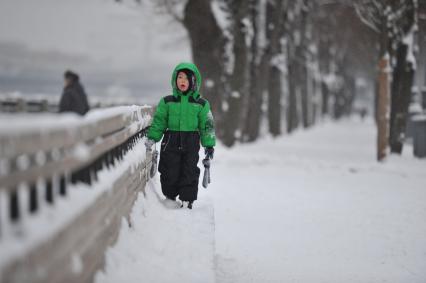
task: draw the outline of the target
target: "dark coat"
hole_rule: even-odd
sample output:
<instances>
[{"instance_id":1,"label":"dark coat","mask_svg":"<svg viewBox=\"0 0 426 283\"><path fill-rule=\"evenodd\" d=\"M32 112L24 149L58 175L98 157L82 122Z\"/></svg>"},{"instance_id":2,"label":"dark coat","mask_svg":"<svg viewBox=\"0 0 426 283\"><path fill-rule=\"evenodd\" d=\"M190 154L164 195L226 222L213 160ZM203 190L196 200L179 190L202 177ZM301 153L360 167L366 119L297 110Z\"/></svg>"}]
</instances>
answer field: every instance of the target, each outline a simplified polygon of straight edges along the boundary
<instances>
[{"instance_id":1,"label":"dark coat","mask_svg":"<svg viewBox=\"0 0 426 283\"><path fill-rule=\"evenodd\" d=\"M60 101L59 106L59 112L75 112L81 115L85 115L90 109L88 102L87 96L82 85L78 82L74 82L64 88Z\"/></svg>"}]
</instances>

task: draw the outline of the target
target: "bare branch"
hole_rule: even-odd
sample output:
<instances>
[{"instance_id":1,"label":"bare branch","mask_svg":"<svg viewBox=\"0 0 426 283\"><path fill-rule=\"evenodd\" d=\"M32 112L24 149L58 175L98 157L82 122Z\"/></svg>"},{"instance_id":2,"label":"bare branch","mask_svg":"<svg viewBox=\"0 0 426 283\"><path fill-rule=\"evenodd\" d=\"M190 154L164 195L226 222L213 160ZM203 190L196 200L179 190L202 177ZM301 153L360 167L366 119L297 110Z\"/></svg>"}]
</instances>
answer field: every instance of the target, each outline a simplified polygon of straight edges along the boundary
<instances>
[{"instance_id":1,"label":"bare branch","mask_svg":"<svg viewBox=\"0 0 426 283\"><path fill-rule=\"evenodd\" d=\"M183 16L179 14L179 13L177 10L177 5L182 4L183 4L183 1L179 0L160 0L158 5L163 7L165 9L166 13L170 15L174 20L180 23L183 23Z\"/></svg>"}]
</instances>

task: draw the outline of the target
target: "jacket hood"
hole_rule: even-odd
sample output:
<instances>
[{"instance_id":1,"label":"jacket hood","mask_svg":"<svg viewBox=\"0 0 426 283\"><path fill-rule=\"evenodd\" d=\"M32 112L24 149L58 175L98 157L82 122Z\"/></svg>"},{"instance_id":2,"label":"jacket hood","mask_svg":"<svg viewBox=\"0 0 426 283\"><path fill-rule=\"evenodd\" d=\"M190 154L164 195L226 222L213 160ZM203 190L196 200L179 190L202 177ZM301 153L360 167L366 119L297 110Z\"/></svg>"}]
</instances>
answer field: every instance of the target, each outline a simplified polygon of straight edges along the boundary
<instances>
[{"instance_id":1,"label":"jacket hood","mask_svg":"<svg viewBox=\"0 0 426 283\"><path fill-rule=\"evenodd\" d=\"M191 71L194 73L196 81L196 89L197 90L188 92L188 95L192 95L194 98L198 98L200 96L199 92L201 85L202 80L201 75L198 69L195 64L186 62L185 62L178 64L175 68L173 72L171 80L171 84L173 89L173 95L176 96L181 95L181 91L178 90L176 83L177 75L180 70L182 70L186 69Z\"/></svg>"}]
</instances>

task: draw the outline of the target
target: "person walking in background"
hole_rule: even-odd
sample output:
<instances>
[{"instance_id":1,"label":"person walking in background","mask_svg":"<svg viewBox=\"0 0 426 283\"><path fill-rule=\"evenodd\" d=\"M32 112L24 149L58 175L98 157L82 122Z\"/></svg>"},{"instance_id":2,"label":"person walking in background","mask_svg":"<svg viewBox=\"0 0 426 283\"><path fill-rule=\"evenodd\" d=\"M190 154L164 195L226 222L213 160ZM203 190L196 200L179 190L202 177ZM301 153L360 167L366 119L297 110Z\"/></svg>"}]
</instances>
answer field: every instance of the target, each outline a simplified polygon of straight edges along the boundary
<instances>
[{"instance_id":1,"label":"person walking in background","mask_svg":"<svg viewBox=\"0 0 426 283\"><path fill-rule=\"evenodd\" d=\"M188 209L192 209L193 202L197 199L200 170L197 166L199 158L200 141L205 150L205 155L212 160L216 141L214 126L214 122L209 103L206 99L201 98L199 91L201 84L201 76L197 67L191 63L181 63L174 69L171 81L173 94L162 98L157 107L152 124L147 134L147 139L145 143L147 150L150 151L154 143L158 142L162 139L159 165L160 179L163 193L168 201L175 201L178 195L183 205L186 201Z\"/></svg>"},{"instance_id":2,"label":"person walking in background","mask_svg":"<svg viewBox=\"0 0 426 283\"><path fill-rule=\"evenodd\" d=\"M83 87L79 80L79 75L69 70L64 73L65 86L60 100L59 107L59 113L66 112L73 112L77 113L81 115L85 115L90 109L88 102L87 96Z\"/></svg>"}]
</instances>

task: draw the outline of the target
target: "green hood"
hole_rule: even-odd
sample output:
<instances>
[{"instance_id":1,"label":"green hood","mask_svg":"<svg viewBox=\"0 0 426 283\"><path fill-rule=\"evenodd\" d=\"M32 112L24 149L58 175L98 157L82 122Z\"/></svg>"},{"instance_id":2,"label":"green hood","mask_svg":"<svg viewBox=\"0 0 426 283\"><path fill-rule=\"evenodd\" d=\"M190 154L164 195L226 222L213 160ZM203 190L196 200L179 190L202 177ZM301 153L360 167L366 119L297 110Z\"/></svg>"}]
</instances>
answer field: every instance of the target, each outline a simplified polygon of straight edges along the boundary
<instances>
[{"instance_id":1,"label":"green hood","mask_svg":"<svg viewBox=\"0 0 426 283\"><path fill-rule=\"evenodd\" d=\"M191 95L195 98L201 97L200 96L199 91L200 89L202 80L201 75L198 69L195 64L191 63L184 62L179 64L175 67L175 68L173 72L171 80L171 84L173 89L173 96L177 96L182 94L180 90L178 90L176 83L176 81L177 75L180 70L186 69L190 70L195 74L196 82L197 86L196 91L190 91L187 95Z\"/></svg>"}]
</instances>

